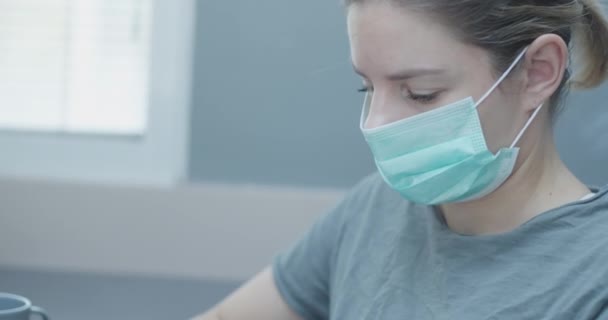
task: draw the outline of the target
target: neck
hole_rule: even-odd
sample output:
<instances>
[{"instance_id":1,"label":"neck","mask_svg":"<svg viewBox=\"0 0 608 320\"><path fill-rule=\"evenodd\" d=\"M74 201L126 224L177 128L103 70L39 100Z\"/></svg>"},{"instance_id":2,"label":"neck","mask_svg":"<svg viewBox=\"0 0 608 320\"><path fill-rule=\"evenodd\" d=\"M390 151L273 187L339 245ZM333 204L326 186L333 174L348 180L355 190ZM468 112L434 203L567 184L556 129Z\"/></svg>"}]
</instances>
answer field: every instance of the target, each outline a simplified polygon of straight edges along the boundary
<instances>
[{"instance_id":1,"label":"neck","mask_svg":"<svg viewBox=\"0 0 608 320\"><path fill-rule=\"evenodd\" d=\"M528 155L519 159L513 174L501 187L486 197L471 202L447 204L442 206L441 210L450 229L457 233L465 235L482 235L506 233L513 230L538 215L549 210L580 199L591 191L574 176L560 159L553 142L552 136L549 131L533 145L526 145L522 144L521 153Z\"/></svg>"}]
</instances>

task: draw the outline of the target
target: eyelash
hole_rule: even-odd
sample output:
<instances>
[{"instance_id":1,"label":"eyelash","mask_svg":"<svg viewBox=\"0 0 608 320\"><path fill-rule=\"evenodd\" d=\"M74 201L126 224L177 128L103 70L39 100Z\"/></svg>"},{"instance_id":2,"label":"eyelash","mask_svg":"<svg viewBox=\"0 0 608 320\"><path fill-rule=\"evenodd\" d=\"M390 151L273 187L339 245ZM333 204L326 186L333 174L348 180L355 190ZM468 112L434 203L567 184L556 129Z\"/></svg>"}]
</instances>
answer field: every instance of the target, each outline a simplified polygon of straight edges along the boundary
<instances>
[{"instance_id":1,"label":"eyelash","mask_svg":"<svg viewBox=\"0 0 608 320\"><path fill-rule=\"evenodd\" d=\"M416 95L410 92L408 98L421 103L431 103L438 97L439 93L434 93L426 95Z\"/></svg>"},{"instance_id":2,"label":"eyelash","mask_svg":"<svg viewBox=\"0 0 608 320\"><path fill-rule=\"evenodd\" d=\"M423 95L418 95L411 92L408 92L408 94L407 98L423 104L432 102L439 96L440 92L436 92L431 94ZM358 92L365 93L372 91L374 90L371 88L365 87L361 87L363 88L358 89Z\"/></svg>"}]
</instances>

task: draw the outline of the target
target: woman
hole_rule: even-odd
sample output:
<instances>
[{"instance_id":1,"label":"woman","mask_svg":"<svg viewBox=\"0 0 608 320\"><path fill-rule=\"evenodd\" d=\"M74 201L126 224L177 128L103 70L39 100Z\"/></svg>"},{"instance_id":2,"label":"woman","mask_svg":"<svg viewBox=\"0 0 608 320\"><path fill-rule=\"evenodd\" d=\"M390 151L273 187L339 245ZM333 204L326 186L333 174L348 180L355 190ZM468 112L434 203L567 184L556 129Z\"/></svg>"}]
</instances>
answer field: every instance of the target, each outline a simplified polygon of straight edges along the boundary
<instances>
[{"instance_id":1,"label":"woman","mask_svg":"<svg viewBox=\"0 0 608 320\"><path fill-rule=\"evenodd\" d=\"M596 0L512 1L486 0L346 0L348 27L353 65L362 78L367 96L361 120L362 132L373 153L379 172L360 183L332 212L322 218L291 250L277 257L274 264L200 319L346 319L608 319L608 187L597 189L587 187L568 170L558 156L552 137L552 123L568 87L590 88L599 85L608 75L608 24ZM569 65L569 47L580 53L581 61L572 77Z\"/></svg>"}]
</instances>

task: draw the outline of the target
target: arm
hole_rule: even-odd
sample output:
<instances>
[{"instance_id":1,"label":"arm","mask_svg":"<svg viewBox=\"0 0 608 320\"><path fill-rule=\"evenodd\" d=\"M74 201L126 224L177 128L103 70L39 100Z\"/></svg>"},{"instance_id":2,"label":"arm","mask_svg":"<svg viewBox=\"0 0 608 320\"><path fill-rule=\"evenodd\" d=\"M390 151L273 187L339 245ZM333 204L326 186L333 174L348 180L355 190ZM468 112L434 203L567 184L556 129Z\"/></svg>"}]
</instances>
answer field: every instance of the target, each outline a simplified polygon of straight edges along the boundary
<instances>
[{"instance_id":1,"label":"arm","mask_svg":"<svg viewBox=\"0 0 608 320\"><path fill-rule=\"evenodd\" d=\"M192 320L243 320L256 319L279 320L303 320L293 312L284 301L275 285L272 273L272 269L268 267L229 296L223 301L206 313Z\"/></svg>"}]
</instances>

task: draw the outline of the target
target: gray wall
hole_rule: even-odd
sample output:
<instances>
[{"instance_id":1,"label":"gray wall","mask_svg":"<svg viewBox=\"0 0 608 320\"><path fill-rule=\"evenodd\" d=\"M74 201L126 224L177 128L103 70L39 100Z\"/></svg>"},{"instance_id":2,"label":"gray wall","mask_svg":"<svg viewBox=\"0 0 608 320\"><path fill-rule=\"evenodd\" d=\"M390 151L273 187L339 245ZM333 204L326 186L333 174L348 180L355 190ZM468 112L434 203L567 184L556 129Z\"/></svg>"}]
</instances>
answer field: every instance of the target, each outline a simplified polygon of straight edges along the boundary
<instances>
[{"instance_id":1,"label":"gray wall","mask_svg":"<svg viewBox=\"0 0 608 320\"><path fill-rule=\"evenodd\" d=\"M341 187L350 185L373 170L373 161L357 127L363 96L355 91L362 83L354 76L350 62L344 15L339 0L278 0L242 1L199 1L195 66L190 167L190 176L196 181L260 182L270 184Z\"/></svg>"},{"instance_id":2,"label":"gray wall","mask_svg":"<svg viewBox=\"0 0 608 320\"><path fill-rule=\"evenodd\" d=\"M558 148L563 159L579 178L588 184L599 186L608 184L608 84L592 91L573 92L568 100L567 107L561 116L556 127L556 137Z\"/></svg>"},{"instance_id":3,"label":"gray wall","mask_svg":"<svg viewBox=\"0 0 608 320\"><path fill-rule=\"evenodd\" d=\"M192 180L346 187L374 169L371 157L358 130L358 121L362 97L354 91L361 84L351 71L344 15L338 0L280 0L244 1L199 1L195 66L191 146L189 172ZM578 176L591 185L608 183L608 112L608 86L589 93L572 94L568 109L557 126L558 146L565 160Z\"/></svg>"}]
</instances>

